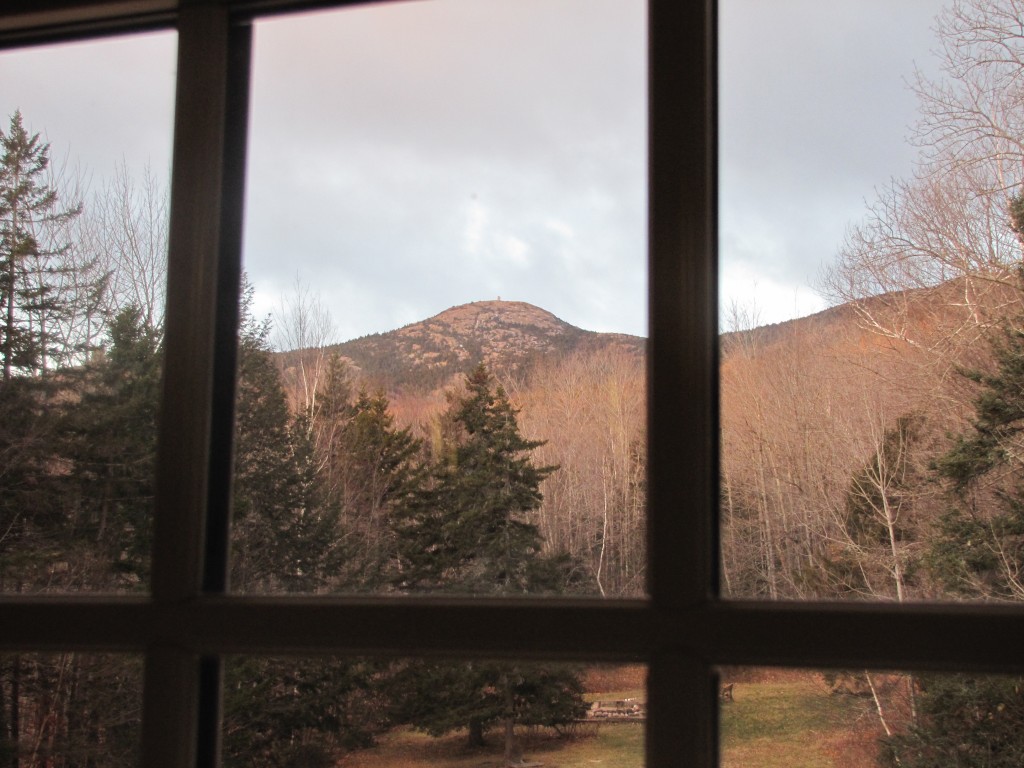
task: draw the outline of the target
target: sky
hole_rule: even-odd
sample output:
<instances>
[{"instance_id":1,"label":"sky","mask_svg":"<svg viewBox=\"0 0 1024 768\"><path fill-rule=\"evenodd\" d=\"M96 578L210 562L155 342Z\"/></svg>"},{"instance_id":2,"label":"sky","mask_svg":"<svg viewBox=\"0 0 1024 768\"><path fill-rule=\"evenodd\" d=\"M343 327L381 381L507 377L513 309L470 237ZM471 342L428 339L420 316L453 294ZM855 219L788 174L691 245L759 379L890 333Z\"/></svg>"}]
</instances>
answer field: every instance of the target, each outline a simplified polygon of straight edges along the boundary
<instances>
[{"instance_id":1,"label":"sky","mask_svg":"<svg viewBox=\"0 0 1024 768\"><path fill-rule=\"evenodd\" d=\"M584 329L646 335L646 132L645 13L643 0L432 0L306 14L256 23L244 255L259 314L277 312L298 283L313 292L331 315L335 342L399 327L465 302L499 298L533 303ZM825 305L813 287L876 188L911 171L915 150L906 142L917 104L908 83L916 67L934 73L932 20L943 4L937 0L722 0L720 11L720 298L766 324L817 311ZM136 37L0 52L0 121L21 108L27 126L49 140L55 166L73 168L97 190L120 163L139 176L147 165L166 179L170 164L176 36L172 33L148 33Z\"/></svg>"}]
</instances>

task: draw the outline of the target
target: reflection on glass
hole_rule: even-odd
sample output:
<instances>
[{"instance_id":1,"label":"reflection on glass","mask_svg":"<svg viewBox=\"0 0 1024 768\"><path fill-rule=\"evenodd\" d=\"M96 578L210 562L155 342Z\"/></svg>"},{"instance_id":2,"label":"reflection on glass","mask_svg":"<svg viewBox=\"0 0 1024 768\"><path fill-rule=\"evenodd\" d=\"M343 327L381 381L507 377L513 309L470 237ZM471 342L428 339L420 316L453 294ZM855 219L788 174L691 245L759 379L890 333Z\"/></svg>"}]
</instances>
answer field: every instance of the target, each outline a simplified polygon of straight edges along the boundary
<instances>
[{"instance_id":1,"label":"reflection on glass","mask_svg":"<svg viewBox=\"0 0 1024 768\"><path fill-rule=\"evenodd\" d=\"M1024 756L1024 679L1019 677L856 670L815 670L725 668L721 669L721 766L876 766L880 768L939 766L1016 766Z\"/></svg>"},{"instance_id":2,"label":"reflection on glass","mask_svg":"<svg viewBox=\"0 0 1024 768\"><path fill-rule=\"evenodd\" d=\"M144 589L148 581L157 405L162 367L161 341L166 263L167 188L173 84L174 36L165 34L1 53L5 82L0 115L0 592L126 591ZM130 61L141 80L123 77Z\"/></svg>"},{"instance_id":3,"label":"reflection on glass","mask_svg":"<svg viewBox=\"0 0 1024 768\"><path fill-rule=\"evenodd\" d=\"M1019 138L1024 111L999 84L1020 78L1022 58L997 55L1006 47L1016 50L1021 10L1005 1L944 10L941 2L903 5L881 35L873 10L860 3L834 3L824 9L797 2L778 14L745 0L722 3L722 236L725 325L721 342L722 576L727 596L779 599L930 600L1022 600L1024 563L1020 387L1022 383L1021 235L1024 218ZM798 307L777 297L782 280L793 297L799 282L816 273L817 304ZM742 300L741 274L767 279L767 289ZM781 52L766 70L759 44ZM870 110L845 109L838 104L871 103Z\"/></svg>"},{"instance_id":4,"label":"reflection on glass","mask_svg":"<svg viewBox=\"0 0 1024 768\"><path fill-rule=\"evenodd\" d=\"M586 666L561 663L468 661L237 657L229 659L225 671L225 709L223 729L223 762L226 767L249 765L331 766L343 762L365 768L520 764L579 765L598 763L633 768L643 766L643 723L645 719L645 668L638 666Z\"/></svg>"},{"instance_id":5,"label":"reflection on glass","mask_svg":"<svg viewBox=\"0 0 1024 768\"><path fill-rule=\"evenodd\" d=\"M565 0L526 5L443 0L427 4L393 4L263 21L255 29L245 260L249 284L242 342L232 588L241 591L348 592L638 596L644 589L645 122L644 3Z\"/></svg>"},{"instance_id":6,"label":"reflection on glass","mask_svg":"<svg viewBox=\"0 0 1024 768\"><path fill-rule=\"evenodd\" d=\"M140 658L122 656L61 653L57 654L27 654L0 656L0 691L3 719L0 729L0 753L6 765L67 767L92 765L116 768L134 768L138 767L141 714L142 666Z\"/></svg>"}]
</instances>

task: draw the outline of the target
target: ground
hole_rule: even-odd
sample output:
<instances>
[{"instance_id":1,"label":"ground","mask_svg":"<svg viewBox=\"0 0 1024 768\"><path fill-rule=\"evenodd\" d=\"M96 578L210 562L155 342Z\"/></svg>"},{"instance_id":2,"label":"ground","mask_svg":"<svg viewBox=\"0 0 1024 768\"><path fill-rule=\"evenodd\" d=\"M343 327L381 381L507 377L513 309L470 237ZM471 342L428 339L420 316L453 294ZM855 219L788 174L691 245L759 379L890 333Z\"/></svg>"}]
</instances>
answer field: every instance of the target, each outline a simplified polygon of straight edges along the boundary
<instances>
[{"instance_id":1,"label":"ground","mask_svg":"<svg viewBox=\"0 0 1024 768\"><path fill-rule=\"evenodd\" d=\"M880 727L869 697L834 694L819 673L805 671L725 671L722 682L734 682L734 702L723 704L721 722L721 768L873 768ZM637 721L581 725L567 736L560 736L544 728L518 731L526 761L544 764L544 768L643 768L643 725ZM375 748L349 755L339 764L345 768L502 768L502 738L498 729L489 734L488 747L477 749L467 747L464 732L436 739L403 727L386 734ZM644 697L643 667L591 669L585 677L589 700Z\"/></svg>"}]
</instances>

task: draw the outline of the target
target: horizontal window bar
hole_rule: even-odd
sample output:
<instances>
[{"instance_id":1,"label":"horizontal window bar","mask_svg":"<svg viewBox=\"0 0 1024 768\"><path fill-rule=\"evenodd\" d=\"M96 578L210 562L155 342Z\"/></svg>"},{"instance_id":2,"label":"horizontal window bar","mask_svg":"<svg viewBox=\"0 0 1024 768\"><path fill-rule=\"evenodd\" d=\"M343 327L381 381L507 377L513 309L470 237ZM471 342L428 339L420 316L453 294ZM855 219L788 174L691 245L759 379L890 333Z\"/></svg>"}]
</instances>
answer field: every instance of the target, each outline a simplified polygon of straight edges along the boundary
<instances>
[{"instance_id":1,"label":"horizontal window bar","mask_svg":"<svg viewBox=\"0 0 1024 768\"><path fill-rule=\"evenodd\" d=\"M676 612L659 611L645 601L606 602L571 600L488 601L439 599L271 598L210 597L169 605L142 599L103 599L83 597L51 600L14 598L0 600L0 650L49 649L135 650L152 645L174 645L202 653L337 652L389 655L405 654L476 655L621 660L646 658L661 652L679 652L715 664L726 664L1012 671L1024 668L1024 611L1009 605L883 605L726 603Z\"/></svg>"}]
</instances>

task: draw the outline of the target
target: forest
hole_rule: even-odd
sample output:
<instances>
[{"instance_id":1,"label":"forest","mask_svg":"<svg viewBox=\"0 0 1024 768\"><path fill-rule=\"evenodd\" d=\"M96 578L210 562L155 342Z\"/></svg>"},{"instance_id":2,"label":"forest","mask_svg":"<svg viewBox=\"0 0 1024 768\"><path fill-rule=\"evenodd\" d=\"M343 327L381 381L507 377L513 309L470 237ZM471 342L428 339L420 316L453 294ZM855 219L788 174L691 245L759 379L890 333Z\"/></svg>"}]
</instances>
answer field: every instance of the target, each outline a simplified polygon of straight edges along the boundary
<instances>
[{"instance_id":1,"label":"forest","mask_svg":"<svg viewBox=\"0 0 1024 768\"><path fill-rule=\"evenodd\" d=\"M809 318L764 327L743 307L725 313L721 345L720 577L725 597L776 600L971 600L1013 602L1024 599L1024 141L1024 6L1016 0L962 0L940 15L936 28L945 77L913 81L921 112L910 140L921 150L914 172L878 191L820 279L833 307ZM430 387L390 389L331 348L329 312L300 284L274 319L254 316L252 286L244 286L239 333L230 588L242 593L644 596L645 572L645 369L642 357L614 345L540 356L513 370L482 361L430 378ZM166 194L148 173L139 178L123 167L98 192L85 194L52 167L49 146L14 113L0 137L0 593L145 593L148 588L157 421L162 369L162 313L167 217ZM476 743L498 728L511 761L516 726L564 727L584 712L580 670L570 665L428 663L420 660L239 658L226 664L223 745L225 766L327 766L400 723L436 736L457 730ZM141 659L58 652L0 657L0 764L20 768L137 765ZM847 670L828 677L836 695L868 696L879 721L879 766L1019 766L1024 760L1024 679ZM397 359L381 366L391 377L403 362Z\"/></svg>"}]
</instances>

